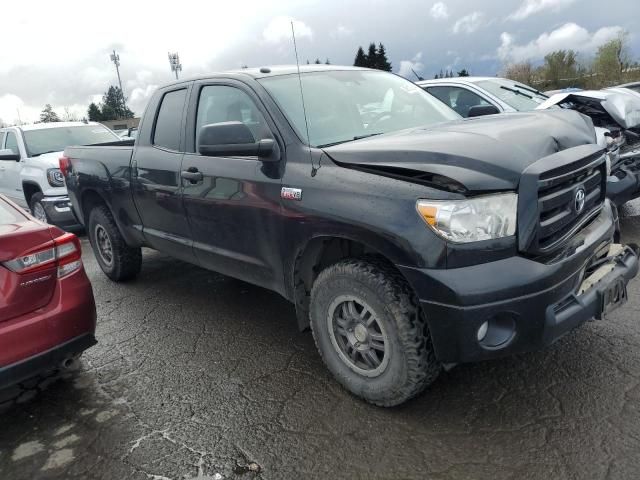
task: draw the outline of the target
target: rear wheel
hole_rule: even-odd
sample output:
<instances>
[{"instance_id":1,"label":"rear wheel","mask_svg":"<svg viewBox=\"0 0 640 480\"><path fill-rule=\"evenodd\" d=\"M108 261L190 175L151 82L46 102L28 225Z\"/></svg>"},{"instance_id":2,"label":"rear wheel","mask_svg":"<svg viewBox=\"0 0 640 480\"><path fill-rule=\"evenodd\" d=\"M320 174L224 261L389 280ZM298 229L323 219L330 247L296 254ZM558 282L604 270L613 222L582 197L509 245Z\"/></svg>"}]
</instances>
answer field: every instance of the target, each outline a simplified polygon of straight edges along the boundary
<instances>
[{"instance_id":1,"label":"rear wheel","mask_svg":"<svg viewBox=\"0 0 640 480\"><path fill-rule=\"evenodd\" d=\"M142 260L141 248L137 247L129 247L122 236L115 222L111 213L106 206L97 206L90 212L89 221L89 237L98 263L105 274L114 281L124 281L135 277L140 272Z\"/></svg>"},{"instance_id":2,"label":"rear wheel","mask_svg":"<svg viewBox=\"0 0 640 480\"><path fill-rule=\"evenodd\" d=\"M381 406L393 406L404 402L420 393L438 377L442 365L436 360L424 316L412 291L402 276L389 264L376 258L344 260L322 271L313 286L311 296L311 325L316 345L326 365L340 383L353 393L371 403Z\"/></svg>"},{"instance_id":3,"label":"rear wheel","mask_svg":"<svg viewBox=\"0 0 640 480\"><path fill-rule=\"evenodd\" d=\"M43 205L42 200L44 197L41 192L36 192L31 198L29 207L32 214L35 218L44 223L51 223L49 218Z\"/></svg>"}]
</instances>

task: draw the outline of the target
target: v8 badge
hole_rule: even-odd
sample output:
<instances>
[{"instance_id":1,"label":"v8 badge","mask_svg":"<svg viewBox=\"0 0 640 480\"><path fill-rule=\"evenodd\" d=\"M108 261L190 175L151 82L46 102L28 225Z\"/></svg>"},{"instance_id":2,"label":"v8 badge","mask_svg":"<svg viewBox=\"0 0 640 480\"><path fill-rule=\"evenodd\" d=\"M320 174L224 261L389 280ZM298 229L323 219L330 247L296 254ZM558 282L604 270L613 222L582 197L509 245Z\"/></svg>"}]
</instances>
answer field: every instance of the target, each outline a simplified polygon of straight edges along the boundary
<instances>
[{"instance_id":1,"label":"v8 badge","mask_svg":"<svg viewBox=\"0 0 640 480\"><path fill-rule=\"evenodd\" d=\"M281 192L281 198L287 200L293 200L300 201L302 198L302 189L296 188L286 187L282 187Z\"/></svg>"}]
</instances>

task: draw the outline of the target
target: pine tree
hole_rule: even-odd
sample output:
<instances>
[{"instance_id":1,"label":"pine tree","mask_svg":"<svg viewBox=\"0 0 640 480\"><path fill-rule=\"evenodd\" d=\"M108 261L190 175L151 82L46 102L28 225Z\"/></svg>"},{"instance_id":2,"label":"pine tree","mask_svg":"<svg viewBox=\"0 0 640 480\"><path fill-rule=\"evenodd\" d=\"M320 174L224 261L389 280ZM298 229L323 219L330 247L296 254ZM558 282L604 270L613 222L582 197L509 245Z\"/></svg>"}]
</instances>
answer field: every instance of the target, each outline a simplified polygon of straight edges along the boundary
<instances>
[{"instance_id":1,"label":"pine tree","mask_svg":"<svg viewBox=\"0 0 640 480\"><path fill-rule=\"evenodd\" d=\"M128 118L133 118L134 114L126 105L126 99L119 87L114 86L110 86L107 92L104 93L102 104L102 120L112 120Z\"/></svg>"},{"instance_id":2,"label":"pine tree","mask_svg":"<svg viewBox=\"0 0 640 480\"><path fill-rule=\"evenodd\" d=\"M320 62L319 58L316 58L315 62L313 63L317 64L321 64L321 60Z\"/></svg>"},{"instance_id":3,"label":"pine tree","mask_svg":"<svg viewBox=\"0 0 640 480\"><path fill-rule=\"evenodd\" d=\"M366 67L367 65L367 60L366 56L362 47L360 46L357 51L357 53L354 62L354 66L359 67Z\"/></svg>"},{"instance_id":4,"label":"pine tree","mask_svg":"<svg viewBox=\"0 0 640 480\"><path fill-rule=\"evenodd\" d=\"M438 73L436 73L434 77L434 79L439 79L440 77Z\"/></svg>"},{"instance_id":5,"label":"pine tree","mask_svg":"<svg viewBox=\"0 0 640 480\"><path fill-rule=\"evenodd\" d=\"M366 57L367 59L366 66L369 68L374 68L372 69L378 68L378 60L377 49L374 43L370 43Z\"/></svg>"},{"instance_id":6,"label":"pine tree","mask_svg":"<svg viewBox=\"0 0 640 480\"><path fill-rule=\"evenodd\" d=\"M40 122L48 123L51 122L59 122L60 120L58 116L50 104L46 104L43 110L40 115Z\"/></svg>"},{"instance_id":7,"label":"pine tree","mask_svg":"<svg viewBox=\"0 0 640 480\"><path fill-rule=\"evenodd\" d=\"M99 106L92 102L89 106L88 109L88 117L89 121L100 121L101 119L101 112Z\"/></svg>"},{"instance_id":8,"label":"pine tree","mask_svg":"<svg viewBox=\"0 0 640 480\"><path fill-rule=\"evenodd\" d=\"M469 73L466 68L465 70L464 67L462 70L457 72L457 76L460 77L467 77L471 75Z\"/></svg>"},{"instance_id":9,"label":"pine tree","mask_svg":"<svg viewBox=\"0 0 640 480\"><path fill-rule=\"evenodd\" d=\"M328 65L330 65L331 64L328 58L326 58L325 64Z\"/></svg>"},{"instance_id":10,"label":"pine tree","mask_svg":"<svg viewBox=\"0 0 640 480\"><path fill-rule=\"evenodd\" d=\"M392 72L392 66L388 59L386 54L386 50L383 44L379 42L379 46L377 52L377 65L378 66L374 67L384 71Z\"/></svg>"}]
</instances>

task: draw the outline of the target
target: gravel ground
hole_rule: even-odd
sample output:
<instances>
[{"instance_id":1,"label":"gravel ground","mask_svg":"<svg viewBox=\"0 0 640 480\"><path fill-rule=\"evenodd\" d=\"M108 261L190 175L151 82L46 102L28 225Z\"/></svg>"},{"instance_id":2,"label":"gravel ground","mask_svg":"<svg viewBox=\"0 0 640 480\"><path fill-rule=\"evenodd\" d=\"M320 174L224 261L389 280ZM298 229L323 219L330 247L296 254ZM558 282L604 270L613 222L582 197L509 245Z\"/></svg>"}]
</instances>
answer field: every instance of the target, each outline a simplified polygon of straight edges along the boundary
<instances>
[{"instance_id":1,"label":"gravel ground","mask_svg":"<svg viewBox=\"0 0 640 480\"><path fill-rule=\"evenodd\" d=\"M309 333L297 332L293 307L277 294L176 261L154 252L146 252L143 273L134 283L113 284L102 275L85 240L84 261L97 298L99 344L85 353L80 370L73 375L40 378L0 393L0 472L0 479L111 479L271 478L559 479L637 479L640 471L640 281L634 281L629 288L630 302L605 321L589 323L542 352L454 368L442 376L424 395L396 409L382 409L367 405L342 390L323 367ZM634 206L624 211L623 231L626 242L640 242L640 209Z\"/></svg>"}]
</instances>

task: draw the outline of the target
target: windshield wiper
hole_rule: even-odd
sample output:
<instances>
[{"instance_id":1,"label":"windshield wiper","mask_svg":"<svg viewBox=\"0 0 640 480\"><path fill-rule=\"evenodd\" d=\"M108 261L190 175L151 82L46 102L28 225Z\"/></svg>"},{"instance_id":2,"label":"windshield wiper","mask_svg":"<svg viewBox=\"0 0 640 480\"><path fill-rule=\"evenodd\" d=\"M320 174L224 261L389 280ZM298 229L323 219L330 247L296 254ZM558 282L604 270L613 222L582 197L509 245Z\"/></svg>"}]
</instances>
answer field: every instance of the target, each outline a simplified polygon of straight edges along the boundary
<instances>
[{"instance_id":1,"label":"windshield wiper","mask_svg":"<svg viewBox=\"0 0 640 480\"><path fill-rule=\"evenodd\" d=\"M371 137L374 136L380 135L384 132L376 132L378 133L364 134L366 135L355 136L352 138L347 140L343 140L326 144L316 146L318 147L316 148L325 148L353 141Z\"/></svg>"},{"instance_id":2,"label":"windshield wiper","mask_svg":"<svg viewBox=\"0 0 640 480\"><path fill-rule=\"evenodd\" d=\"M504 86L500 86L500 88L505 90L510 91L518 95L524 96L530 99L533 99L533 97L518 90L508 87Z\"/></svg>"},{"instance_id":3,"label":"windshield wiper","mask_svg":"<svg viewBox=\"0 0 640 480\"><path fill-rule=\"evenodd\" d=\"M36 157L41 155L51 153L58 152L61 150L49 150L51 151L38 152L40 153L33 154L32 153L31 158Z\"/></svg>"},{"instance_id":4,"label":"windshield wiper","mask_svg":"<svg viewBox=\"0 0 640 480\"><path fill-rule=\"evenodd\" d=\"M353 137L353 140L358 140L375 136L380 135L384 132L376 132L378 133L373 133L357 136Z\"/></svg>"},{"instance_id":5,"label":"windshield wiper","mask_svg":"<svg viewBox=\"0 0 640 480\"><path fill-rule=\"evenodd\" d=\"M542 92L533 88L528 87L519 85L514 85L515 88L519 88L519 89L534 93L543 97L548 98L547 95L546 95Z\"/></svg>"}]
</instances>

